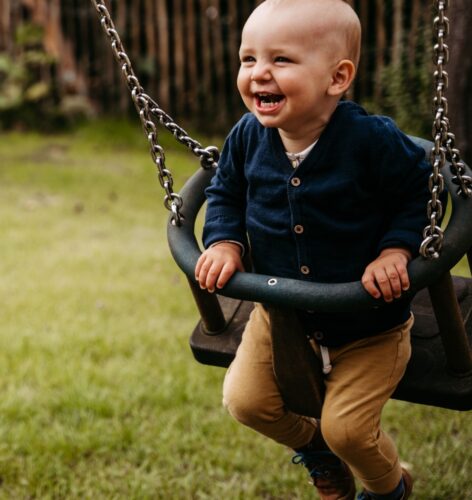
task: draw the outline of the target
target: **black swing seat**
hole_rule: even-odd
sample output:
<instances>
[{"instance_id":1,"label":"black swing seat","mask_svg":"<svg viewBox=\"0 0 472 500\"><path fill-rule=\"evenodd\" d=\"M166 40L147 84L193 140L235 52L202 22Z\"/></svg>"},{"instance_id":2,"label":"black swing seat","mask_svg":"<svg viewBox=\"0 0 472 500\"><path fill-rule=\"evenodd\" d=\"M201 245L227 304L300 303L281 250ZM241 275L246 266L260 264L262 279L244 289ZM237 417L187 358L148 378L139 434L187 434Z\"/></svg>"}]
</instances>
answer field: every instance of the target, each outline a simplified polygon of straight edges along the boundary
<instances>
[{"instance_id":1,"label":"black swing seat","mask_svg":"<svg viewBox=\"0 0 472 500\"><path fill-rule=\"evenodd\" d=\"M392 398L418 403L465 411L472 409L472 373L464 375L454 373L447 368L447 362L440 334L427 289L422 289L414 298L412 305L415 322L411 333L412 347L412 355L405 375ZM251 302L220 296L218 299L228 325L222 332L212 335L208 334L202 321L198 323L190 338L190 346L196 360L203 364L224 367L228 367L233 359L247 321L253 306ZM465 323L469 345L472 345L472 278L454 277L453 281L456 294Z\"/></svg>"},{"instance_id":2,"label":"black swing seat","mask_svg":"<svg viewBox=\"0 0 472 500\"><path fill-rule=\"evenodd\" d=\"M448 281L449 271L472 248L472 199L458 195L450 171L447 167L443 172L452 202L452 213L445 232L441 257L431 261L418 257L409 264L410 291L415 322L412 332L412 356L405 375L393 397L406 401L465 411L472 409L472 363L470 359L470 347L472 343L472 278L455 277ZM184 223L178 227L168 222L168 241L174 259L187 276L202 317L190 338L190 345L196 359L201 363L225 367L229 365L233 359L254 302L263 302L281 306L325 312L348 311L379 307L379 303L364 290L360 282L337 284L323 284L248 273L236 273L218 296L199 290L194 278L194 268L200 252L194 232L195 219L205 200L204 191L215 171L199 170L185 185L182 191ZM421 139L413 138L429 154L432 144ZM459 321L454 321L453 306L460 310ZM439 284L449 289L444 295L444 305ZM461 342L455 342L457 330L462 334ZM454 363L457 358L459 367L457 371Z\"/></svg>"}]
</instances>

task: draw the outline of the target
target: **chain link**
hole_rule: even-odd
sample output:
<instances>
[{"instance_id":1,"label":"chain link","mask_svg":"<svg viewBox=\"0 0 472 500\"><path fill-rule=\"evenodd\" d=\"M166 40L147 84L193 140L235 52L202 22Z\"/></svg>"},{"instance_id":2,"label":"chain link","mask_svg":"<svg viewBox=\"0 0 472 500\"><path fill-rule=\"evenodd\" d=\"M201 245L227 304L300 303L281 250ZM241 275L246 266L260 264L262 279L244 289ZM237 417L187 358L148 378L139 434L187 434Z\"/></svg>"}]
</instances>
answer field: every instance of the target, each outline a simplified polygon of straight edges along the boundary
<instances>
[{"instance_id":1,"label":"chain link","mask_svg":"<svg viewBox=\"0 0 472 500\"><path fill-rule=\"evenodd\" d=\"M102 27L109 39L113 53L120 66L150 146L151 157L157 169L159 182L165 192L164 205L172 213L171 220L174 225L180 226L184 220L181 211L183 201L179 194L175 193L173 189L173 178L171 172L166 168L164 150L158 143L158 134L155 120L169 130L178 141L186 146L199 158L202 168L207 169L216 168L219 157L219 150L214 146L204 147L197 141L189 136L185 130L175 123L173 119L151 98L146 94L134 72L131 63L113 23L111 16L103 0L91 0L99 16Z\"/></svg>"},{"instance_id":2,"label":"chain link","mask_svg":"<svg viewBox=\"0 0 472 500\"><path fill-rule=\"evenodd\" d=\"M445 93L448 88L448 74L444 69L449 60L449 49L446 40L450 30L450 23L446 14L449 6L449 0L434 0L434 5L437 11L437 15L434 20L433 25L436 41L433 52L435 65L434 80L435 85L434 108L435 108L432 132L434 143L430 155L430 160L432 167L432 173L429 180L429 189L431 193L431 198L427 206L427 214L430 222L423 232L423 241L420 248L420 254L424 257L430 259L438 258L442 247L444 236L439 224L443 214L443 206L439 197L444 189L444 180L441 170L445 165L446 161L450 161L450 168L453 175L452 182L458 186L457 193L462 196L469 198L472 194L472 178L465 174L465 165L461 159L459 150L455 146L455 136L450 130L450 124L448 116L448 103Z\"/></svg>"}]
</instances>

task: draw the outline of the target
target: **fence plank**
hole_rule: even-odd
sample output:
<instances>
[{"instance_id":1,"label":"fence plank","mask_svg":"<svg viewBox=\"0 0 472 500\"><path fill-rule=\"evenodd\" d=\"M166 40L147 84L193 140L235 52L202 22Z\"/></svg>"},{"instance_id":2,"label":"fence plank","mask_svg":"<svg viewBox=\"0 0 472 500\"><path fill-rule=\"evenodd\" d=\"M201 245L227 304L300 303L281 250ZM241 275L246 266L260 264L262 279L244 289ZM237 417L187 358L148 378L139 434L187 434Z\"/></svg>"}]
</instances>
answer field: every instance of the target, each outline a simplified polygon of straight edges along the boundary
<instances>
[{"instance_id":1,"label":"fence plank","mask_svg":"<svg viewBox=\"0 0 472 500\"><path fill-rule=\"evenodd\" d=\"M172 51L174 66L174 76L173 81L174 92L173 96L174 108L174 112L176 116L184 116L186 111L185 100L185 57L184 38L185 34L184 25L184 17L182 11L182 0L173 0L173 8Z\"/></svg>"},{"instance_id":2,"label":"fence plank","mask_svg":"<svg viewBox=\"0 0 472 500\"><path fill-rule=\"evenodd\" d=\"M169 109L170 105L169 52L168 27L167 7L166 0L157 0L156 18L158 33L158 82L158 99L161 106L165 109Z\"/></svg>"},{"instance_id":3,"label":"fence plank","mask_svg":"<svg viewBox=\"0 0 472 500\"><path fill-rule=\"evenodd\" d=\"M148 69L148 75L147 86L151 89L155 89L156 75L156 64L157 54L156 52L157 44L154 19L155 15L155 11L154 10L155 4L153 0L145 0L144 11L144 17L143 22L145 31L146 45L146 65Z\"/></svg>"},{"instance_id":4,"label":"fence plank","mask_svg":"<svg viewBox=\"0 0 472 500\"><path fill-rule=\"evenodd\" d=\"M213 97L211 71L212 71L211 52L211 38L210 29L208 21L209 9L210 5L208 0L202 0L199 2L201 7L200 16L200 28L201 38L199 41L201 50L202 62L201 80L202 84L199 91L200 112L202 113L206 110L210 112L214 109L215 102Z\"/></svg>"},{"instance_id":5,"label":"fence plank","mask_svg":"<svg viewBox=\"0 0 472 500\"><path fill-rule=\"evenodd\" d=\"M366 95L368 86L368 63L369 59L368 48L369 45L368 40L368 31L366 31L365 27L369 26L369 11L368 0L361 0L358 9L358 13L362 27L361 60L360 58L359 69L356 82L358 91L361 95Z\"/></svg>"},{"instance_id":6,"label":"fence plank","mask_svg":"<svg viewBox=\"0 0 472 500\"><path fill-rule=\"evenodd\" d=\"M376 11L375 22L376 44L375 71L374 102L380 103L382 95L382 77L385 64L386 35L385 20L385 7L384 0L376 0Z\"/></svg>"},{"instance_id":7,"label":"fence plank","mask_svg":"<svg viewBox=\"0 0 472 500\"><path fill-rule=\"evenodd\" d=\"M213 84L215 99L215 106L212 113L218 125L228 122L228 104L224 84L224 78L226 67L224 59L224 55L221 20L221 9L218 0L211 0L210 7L212 14L208 17L208 21L210 29L213 51L212 66Z\"/></svg>"},{"instance_id":8,"label":"fence plank","mask_svg":"<svg viewBox=\"0 0 472 500\"><path fill-rule=\"evenodd\" d=\"M128 15L130 20L130 32L131 34L129 48L132 59L136 61L136 60L140 53L140 40L141 28L140 5L140 0L133 0L132 2L127 4L128 11Z\"/></svg>"},{"instance_id":9,"label":"fence plank","mask_svg":"<svg viewBox=\"0 0 472 500\"><path fill-rule=\"evenodd\" d=\"M193 0L186 0L186 7L185 32L186 36L184 36L186 57L186 68L188 77L186 91L186 96L185 100L188 111L188 116L190 117L194 116L197 108L197 105L195 97L195 88L197 84L198 77L197 66L197 48L196 19Z\"/></svg>"},{"instance_id":10,"label":"fence plank","mask_svg":"<svg viewBox=\"0 0 472 500\"><path fill-rule=\"evenodd\" d=\"M11 11L10 0L0 0L0 50L10 51L11 47L11 42L12 38L10 34L11 29L10 16Z\"/></svg>"},{"instance_id":11,"label":"fence plank","mask_svg":"<svg viewBox=\"0 0 472 500\"><path fill-rule=\"evenodd\" d=\"M239 65L239 41L238 10L238 0L228 0L227 26L228 34L228 69L229 81L227 89L228 100L231 111L232 109L231 118L234 120L235 111L240 107L240 100L236 88L236 81Z\"/></svg>"},{"instance_id":12,"label":"fence plank","mask_svg":"<svg viewBox=\"0 0 472 500\"><path fill-rule=\"evenodd\" d=\"M408 67L414 69L413 66L415 65L416 59L418 53L417 49L418 41L418 34L421 12L421 0L412 0L411 17L410 15L411 24L410 26L408 43L407 54Z\"/></svg>"},{"instance_id":13,"label":"fence plank","mask_svg":"<svg viewBox=\"0 0 472 500\"><path fill-rule=\"evenodd\" d=\"M392 63L393 67L399 68L401 63L401 59L403 50L403 41L404 32L403 28L404 24L403 14L404 6L404 0L394 0L393 5L394 12L393 13L393 26L392 45L391 49L392 57Z\"/></svg>"}]
</instances>

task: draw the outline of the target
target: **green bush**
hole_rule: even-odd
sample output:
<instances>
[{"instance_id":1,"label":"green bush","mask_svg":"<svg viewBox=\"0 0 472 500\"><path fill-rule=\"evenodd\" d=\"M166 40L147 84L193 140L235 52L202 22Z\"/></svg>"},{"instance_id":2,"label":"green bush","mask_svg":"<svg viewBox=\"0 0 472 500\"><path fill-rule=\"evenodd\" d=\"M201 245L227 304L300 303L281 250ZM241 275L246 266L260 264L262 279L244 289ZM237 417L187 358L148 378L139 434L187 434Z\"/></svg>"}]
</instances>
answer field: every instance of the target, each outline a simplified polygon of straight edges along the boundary
<instances>
[{"instance_id":1,"label":"green bush","mask_svg":"<svg viewBox=\"0 0 472 500\"><path fill-rule=\"evenodd\" d=\"M0 52L0 128L24 127L22 128L50 128L62 121L59 112L61 101L57 91L55 72L55 59L46 53L42 45L43 35L43 29L33 24L22 24L17 30L15 36L15 47L13 53Z\"/></svg>"},{"instance_id":2,"label":"green bush","mask_svg":"<svg viewBox=\"0 0 472 500\"><path fill-rule=\"evenodd\" d=\"M400 63L395 64L391 62L385 66L378 84L381 88L381 98L376 103L373 99L365 104L369 111L390 116L395 119L400 128L407 133L427 138L431 137L433 87L433 77L432 50L430 46L431 30L425 27L419 34L415 50L414 60L409 60L405 50Z\"/></svg>"}]
</instances>

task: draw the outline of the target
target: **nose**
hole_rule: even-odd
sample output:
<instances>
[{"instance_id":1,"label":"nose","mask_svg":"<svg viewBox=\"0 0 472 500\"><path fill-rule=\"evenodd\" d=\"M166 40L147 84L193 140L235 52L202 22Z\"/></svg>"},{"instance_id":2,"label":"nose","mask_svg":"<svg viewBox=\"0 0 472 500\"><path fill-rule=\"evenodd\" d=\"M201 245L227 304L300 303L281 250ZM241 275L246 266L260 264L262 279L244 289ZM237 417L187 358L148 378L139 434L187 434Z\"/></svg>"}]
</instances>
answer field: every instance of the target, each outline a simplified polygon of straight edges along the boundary
<instances>
[{"instance_id":1,"label":"nose","mask_svg":"<svg viewBox=\"0 0 472 500\"><path fill-rule=\"evenodd\" d=\"M262 61L257 61L252 68L251 76L251 80L256 81L266 81L271 79L271 75L269 66L266 62Z\"/></svg>"}]
</instances>

